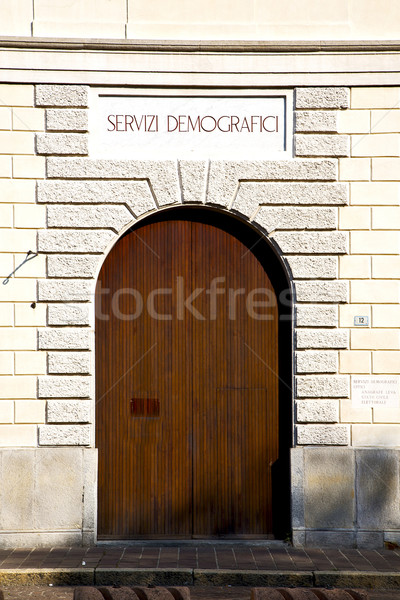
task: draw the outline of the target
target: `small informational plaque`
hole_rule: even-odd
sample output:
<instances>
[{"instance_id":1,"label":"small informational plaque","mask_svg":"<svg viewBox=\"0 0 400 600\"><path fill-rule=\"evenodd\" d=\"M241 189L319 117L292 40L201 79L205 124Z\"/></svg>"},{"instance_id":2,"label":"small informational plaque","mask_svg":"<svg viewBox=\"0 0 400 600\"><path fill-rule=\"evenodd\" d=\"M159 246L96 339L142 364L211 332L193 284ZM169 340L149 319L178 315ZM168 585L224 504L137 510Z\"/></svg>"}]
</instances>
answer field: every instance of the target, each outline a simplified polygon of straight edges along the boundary
<instances>
[{"instance_id":1,"label":"small informational plaque","mask_svg":"<svg viewBox=\"0 0 400 600\"><path fill-rule=\"evenodd\" d=\"M352 376L352 406L356 408L365 407L399 407L400 403L400 377L388 375L386 376L375 376Z\"/></svg>"},{"instance_id":2,"label":"small informational plaque","mask_svg":"<svg viewBox=\"0 0 400 600\"><path fill-rule=\"evenodd\" d=\"M89 116L89 154L91 158L150 160L181 159L214 159L261 160L269 158L290 158L292 154L291 121L288 117L289 109L288 94L282 93L278 95L218 97L204 96L168 96L118 95L105 92L92 95Z\"/></svg>"}]
</instances>

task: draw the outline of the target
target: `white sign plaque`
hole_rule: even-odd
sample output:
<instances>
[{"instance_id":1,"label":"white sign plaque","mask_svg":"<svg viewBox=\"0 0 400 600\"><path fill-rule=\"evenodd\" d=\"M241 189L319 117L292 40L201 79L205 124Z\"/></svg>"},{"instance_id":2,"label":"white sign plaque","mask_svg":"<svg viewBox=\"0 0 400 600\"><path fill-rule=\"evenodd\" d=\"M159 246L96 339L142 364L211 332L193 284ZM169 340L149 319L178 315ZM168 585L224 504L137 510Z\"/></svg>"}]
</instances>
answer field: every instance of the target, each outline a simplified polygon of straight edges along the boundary
<instances>
[{"instance_id":1,"label":"white sign plaque","mask_svg":"<svg viewBox=\"0 0 400 600\"><path fill-rule=\"evenodd\" d=\"M288 99L286 94L257 97L251 96L217 97L199 96L195 97L123 96L104 93L93 95L89 115L89 155L93 158L106 158L146 160L185 159L237 159L244 160L291 157L291 129L288 125Z\"/></svg>"},{"instance_id":2,"label":"white sign plaque","mask_svg":"<svg viewBox=\"0 0 400 600\"><path fill-rule=\"evenodd\" d=\"M399 407L400 391L400 377L388 375L386 376L352 376L352 405L356 408L369 406L372 407Z\"/></svg>"},{"instance_id":3,"label":"white sign plaque","mask_svg":"<svg viewBox=\"0 0 400 600\"><path fill-rule=\"evenodd\" d=\"M368 327L369 325L369 316L365 315L366 316L354 316L354 324L355 326L364 327Z\"/></svg>"}]
</instances>

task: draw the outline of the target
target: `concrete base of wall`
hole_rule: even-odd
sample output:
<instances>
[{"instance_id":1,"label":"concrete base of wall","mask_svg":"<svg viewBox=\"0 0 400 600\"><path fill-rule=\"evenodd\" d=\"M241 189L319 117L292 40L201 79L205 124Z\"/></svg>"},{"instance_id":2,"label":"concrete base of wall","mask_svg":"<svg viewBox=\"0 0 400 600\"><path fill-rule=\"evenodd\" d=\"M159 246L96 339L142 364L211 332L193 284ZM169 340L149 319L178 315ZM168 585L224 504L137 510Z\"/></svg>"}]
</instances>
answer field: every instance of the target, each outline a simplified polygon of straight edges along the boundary
<instances>
[{"instance_id":1,"label":"concrete base of wall","mask_svg":"<svg viewBox=\"0 0 400 600\"><path fill-rule=\"evenodd\" d=\"M292 514L293 542L295 546L316 546L327 547L332 546L370 548L380 548L387 542L399 543L400 538L400 494L399 477L400 451L393 449L366 449L323 447L305 447L291 449L292 491Z\"/></svg>"},{"instance_id":2,"label":"concrete base of wall","mask_svg":"<svg viewBox=\"0 0 400 600\"><path fill-rule=\"evenodd\" d=\"M303 447L291 449L293 542L295 546L302 546L380 548L385 542L400 543L400 449L364 449L329 447ZM0 546L4 548L85 545L94 544L96 539L97 450L88 448L35 448L29 449L0 449Z\"/></svg>"},{"instance_id":3,"label":"concrete base of wall","mask_svg":"<svg viewBox=\"0 0 400 600\"><path fill-rule=\"evenodd\" d=\"M95 524L97 489L97 449L77 448L37 448L35 449L0 449L0 462L0 546L4 548L17 547L43 547L69 545L87 545L95 543Z\"/></svg>"}]
</instances>

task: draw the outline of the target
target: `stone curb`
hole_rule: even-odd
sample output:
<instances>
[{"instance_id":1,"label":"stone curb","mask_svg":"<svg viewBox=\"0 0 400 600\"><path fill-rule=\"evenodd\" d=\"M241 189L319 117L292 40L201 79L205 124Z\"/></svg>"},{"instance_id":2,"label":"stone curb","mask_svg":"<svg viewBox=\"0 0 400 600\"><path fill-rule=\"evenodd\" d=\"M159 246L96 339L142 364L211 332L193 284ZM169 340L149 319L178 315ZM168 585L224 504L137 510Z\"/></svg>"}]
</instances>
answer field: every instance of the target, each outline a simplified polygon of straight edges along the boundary
<instances>
[{"instance_id":1,"label":"stone curb","mask_svg":"<svg viewBox=\"0 0 400 600\"><path fill-rule=\"evenodd\" d=\"M352 587L374 589L400 589L400 572L384 572L372 571L364 572L342 571L314 571L314 586L319 587L332 587L343 588Z\"/></svg>"},{"instance_id":2,"label":"stone curb","mask_svg":"<svg viewBox=\"0 0 400 600\"><path fill-rule=\"evenodd\" d=\"M83 569L69 568L45 569L0 569L0 585L51 585L66 586L95 585L95 569Z\"/></svg>"},{"instance_id":3,"label":"stone curb","mask_svg":"<svg viewBox=\"0 0 400 600\"><path fill-rule=\"evenodd\" d=\"M45 569L0 569L0 585L27 585L88 586L111 585L167 585L222 586L226 585L237 586L270 587L321 587L383 589L400 589L400 572L356 571L278 571L230 570L196 569L137 569L93 568L77 569L71 568Z\"/></svg>"},{"instance_id":4,"label":"stone curb","mask_svg":"<svg viewBox=\"0 0 400 600\"><path fill-rule=\"evenodd\" d=\"M139 585L167 585L180 586L193 585L193 569L176 569L172 568L168 569L129 569L103 568L99 567L94 570L95 586L103 585L107 586L112 585L122 585L126 586Z\"/></svg>"},{"instance_id":5,"label":"stone curb","mask_svg":"<svg viewBox=\"0 0 400 600\"><path fill-rule=\"evenodd\" d=\"M310 571L282 571L226 570L204 570L194 569L193 574L194 586L205 586L209 585L218 586L230 585L234 586L273 587L313 587L313 573Z\"/></svg>"}]
</instances>

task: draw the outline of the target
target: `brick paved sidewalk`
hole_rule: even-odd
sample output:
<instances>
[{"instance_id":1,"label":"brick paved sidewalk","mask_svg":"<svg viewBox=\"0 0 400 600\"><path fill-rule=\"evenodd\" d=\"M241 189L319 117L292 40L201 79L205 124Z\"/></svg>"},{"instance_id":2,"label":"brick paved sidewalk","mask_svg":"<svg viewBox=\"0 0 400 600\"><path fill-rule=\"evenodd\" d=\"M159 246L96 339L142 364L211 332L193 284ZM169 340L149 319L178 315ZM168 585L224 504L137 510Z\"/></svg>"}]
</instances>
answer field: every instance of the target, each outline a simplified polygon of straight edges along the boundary
<instances>
[{"instance_id":1,"label":"brick paved sidewalk","mask_svg":"<svg viewBox=\"0 0 400 600\"><path fill-rule=\"evenodd\" d=\"M346 571L379 572L400 572L400 550L319 549L315 548L297 549L284 545L278 547L256 544L225 543L221 544L173 545L140 544L125 547L103 546L84 548L76 547L68 548L0 550L0 569L96 569L100 568L115 569L187 569L257 571Z\"/></svg>"}]
</instances>

